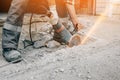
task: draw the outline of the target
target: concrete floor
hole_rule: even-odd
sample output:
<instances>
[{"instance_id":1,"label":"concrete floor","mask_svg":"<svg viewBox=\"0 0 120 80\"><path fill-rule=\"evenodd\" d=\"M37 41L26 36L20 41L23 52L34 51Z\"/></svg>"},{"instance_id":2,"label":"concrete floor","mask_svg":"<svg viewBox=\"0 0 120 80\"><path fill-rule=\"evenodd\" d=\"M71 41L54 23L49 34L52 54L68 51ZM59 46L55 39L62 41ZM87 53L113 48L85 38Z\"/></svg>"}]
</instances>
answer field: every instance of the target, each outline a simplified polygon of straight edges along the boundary
<instances>
[{"instance_id":1,"label":"concrete floor","mask_svg":"<svg viewBox=\"0 0 120 80\"><path fill-rule=\"evenodd\" d=\"M0 68L0 80L119 80L120 78L120 21L116 20L111 20L110 18L106 18L106 16L96 27L94 31L90 36L92 38L94 38L94 41L91 41L86 44L81 45L71 48L65 47L61 49L50 49L46 48L34 49L31 47L21 50L23 51L22 55L25 59L26 60L22 62L17 64L12 64L6 65L7 63L2 57L0 54L0 66L3 66L1 67ZM80 21L85 27L84 29L79 32L83 32L86 35L92 29L94 25L98 20L99 16L81 16L79 17L78 17Z\"/></svg>"}]
</instances>

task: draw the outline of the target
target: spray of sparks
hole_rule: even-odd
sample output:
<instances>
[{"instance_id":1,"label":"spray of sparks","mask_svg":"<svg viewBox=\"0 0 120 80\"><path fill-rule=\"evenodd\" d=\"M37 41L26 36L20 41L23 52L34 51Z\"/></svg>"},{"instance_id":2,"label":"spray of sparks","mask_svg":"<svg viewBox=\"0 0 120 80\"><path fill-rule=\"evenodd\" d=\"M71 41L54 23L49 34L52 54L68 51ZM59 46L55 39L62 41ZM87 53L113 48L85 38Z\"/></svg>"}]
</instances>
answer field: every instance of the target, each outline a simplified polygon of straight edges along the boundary
<instances>
[{"instance_id":1,"label":"spray of sparks","mask_svg":"<svg viewBox=\"0 0 120 80\"><path fill-rule=\"evenodd\" d=\"M88 32L84 38L83 39L81 43L82 44L86 43L88 39L92 34L93 33L94 33L100 23L105 19L104 16L107 12L108 11L106 7L105 11L100 15L102 16L99 16L99 17L96 21L94 25L92 27ZM110 4L110 3L109 2L109 4Z\"/></svg>"}]
</instances>

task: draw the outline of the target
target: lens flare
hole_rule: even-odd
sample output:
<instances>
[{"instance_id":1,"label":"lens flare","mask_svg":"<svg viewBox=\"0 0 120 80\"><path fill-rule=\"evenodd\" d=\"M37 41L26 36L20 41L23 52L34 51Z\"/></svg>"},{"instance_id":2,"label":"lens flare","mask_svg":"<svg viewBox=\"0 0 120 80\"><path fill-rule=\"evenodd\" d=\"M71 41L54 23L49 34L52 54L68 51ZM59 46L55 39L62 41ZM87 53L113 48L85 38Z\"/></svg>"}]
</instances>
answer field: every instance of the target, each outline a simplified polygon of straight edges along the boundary
<instances>
[{"instance_id":1,"label":"lens flare","mask_svg":"<svg viewBox=\"0 0 120 80\"><path fill-rule=\"evenodd\" d=\"M83 39L81 43L81 44L85 44L90 36L94 33L98 26L105 18L104 16L105 16L107 12L107 7L104 12L99 16L95 23L91 28Z\"/></svg>"}]
</instances>

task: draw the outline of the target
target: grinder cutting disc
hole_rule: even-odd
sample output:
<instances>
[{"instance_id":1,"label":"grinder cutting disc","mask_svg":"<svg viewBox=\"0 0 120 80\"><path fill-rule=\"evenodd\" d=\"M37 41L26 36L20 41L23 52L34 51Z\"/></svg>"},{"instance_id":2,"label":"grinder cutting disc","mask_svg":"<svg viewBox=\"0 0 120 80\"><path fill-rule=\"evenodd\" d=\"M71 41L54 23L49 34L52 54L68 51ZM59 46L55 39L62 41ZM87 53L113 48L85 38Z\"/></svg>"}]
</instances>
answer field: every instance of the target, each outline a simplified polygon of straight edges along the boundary
<instances>
[{"instance_id":1,"label":"grinder cutting disc","mask_svg":"<svg viewBox=\"0 0 120 80\"><path fill-rule=\"evenodd\" d=\"M68 46L71 47L80 45L81 41L80 35L78 34L76 34L72 36L69 41Z\"/></svg>"}]
</instances>

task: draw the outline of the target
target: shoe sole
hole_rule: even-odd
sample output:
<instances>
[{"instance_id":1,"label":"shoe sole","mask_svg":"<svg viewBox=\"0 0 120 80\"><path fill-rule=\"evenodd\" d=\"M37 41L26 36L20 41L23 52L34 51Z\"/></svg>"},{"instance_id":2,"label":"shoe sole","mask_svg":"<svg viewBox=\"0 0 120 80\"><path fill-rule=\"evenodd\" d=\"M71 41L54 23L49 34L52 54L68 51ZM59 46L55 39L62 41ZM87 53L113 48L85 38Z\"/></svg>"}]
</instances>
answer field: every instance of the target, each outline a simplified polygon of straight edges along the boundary
<instances>
[{"instance_id":1,"label":"shoe sole","mask_svg":"<svg viewBox=\"0 0 120 80\"><path fill-rule=\"evenodd\" d=\"M23 59L24 58L19 58L19 59L9 62L12 63L18 63L22 61Z\"/></svg>"},{"instance_id":2,"label":"shoe sole","mask_svg":"<svg viewBox=\"0 0 120 80\"><path fill-rule=\"evenodd\" d=\"M4 58L7 62L12 63L18 63L22 61L24 59L21 57L18 59L11 61L5 58L4 54L3 56Z\"/></svg>"},{"instance_id":3,"label":"shoe sole","mask_svg":"<svg viewBox=\"0 0 120 80\"><path fill-rule=\"evenodd\" d=\"M79 34L76 34L72 36L69 41L68 46L69 47L77 46L81 44L81 39Z\"/></svg>"}]
</instances>

